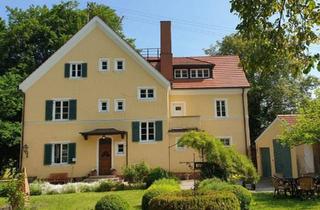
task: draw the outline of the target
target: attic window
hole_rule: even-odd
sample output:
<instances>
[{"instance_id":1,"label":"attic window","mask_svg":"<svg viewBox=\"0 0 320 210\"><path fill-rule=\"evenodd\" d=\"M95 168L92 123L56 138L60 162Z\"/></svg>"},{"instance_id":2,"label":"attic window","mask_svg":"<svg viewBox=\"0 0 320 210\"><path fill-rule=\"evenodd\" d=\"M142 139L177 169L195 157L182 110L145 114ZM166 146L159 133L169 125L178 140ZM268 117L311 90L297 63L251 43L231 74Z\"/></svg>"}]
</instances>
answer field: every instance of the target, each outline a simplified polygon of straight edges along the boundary
<instances>
[{"instance_id":1,"label":"attic window","mask_svg":"<svg viewBox=\"0 0 320 210\"><path fill-rule=\"evenodd\" d=\"M189 69L175 69L174 72L174 77L175 79L179 79L188 78L189 75L188 70Z\"/></svg>"},{"instance_id":2,"label":"attic window","mask_svg":"<svg viewBox=\"0 0 320 210\"><path fill-rule=\"evenodd\" d=\"M190 69L190 78L201 78L201 79L205 78L209 78L210 76L209 69Z\"/></svg>"}]
</instances>

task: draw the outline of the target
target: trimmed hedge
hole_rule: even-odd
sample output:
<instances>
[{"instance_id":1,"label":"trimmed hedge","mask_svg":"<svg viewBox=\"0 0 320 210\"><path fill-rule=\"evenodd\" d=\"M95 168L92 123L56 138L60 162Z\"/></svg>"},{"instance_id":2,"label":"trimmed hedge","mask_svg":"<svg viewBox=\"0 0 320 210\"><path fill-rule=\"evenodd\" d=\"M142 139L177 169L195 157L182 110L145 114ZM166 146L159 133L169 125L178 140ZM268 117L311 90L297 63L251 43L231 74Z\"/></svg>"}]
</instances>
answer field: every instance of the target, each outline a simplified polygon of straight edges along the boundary
<instances>
[{"instance_id":1,"label":"trimmed hedge","mask_svg":"<svg viewBox=\"0 0 320 210\"><path fill-rule=\"evenodd\" d=\"M149 208L153 210L179 210L177 209L186 210L240 210L240 204L236 196L231 192L222 191L216 192L198 193L194 195L192 191L186 191L184 192L175 193L160 195L154 198L150 201Z\"/></svg>"},{"instance_id":2,"label":"trimmed hedge","mask_svg":"<svg viewBox=\"0 0 320 210\"><path fill-rule=\"evenodd\" d=\"M128 202L119 196L117 195L107 195L103 197L96 203L95 208L95 210L129 210L130 207Z\"/></svg>"},{"instance_id":3,"label":"trimmed hedge","mask_svg":"<svg viewBox=\"0 0 320 210\"><path fill-rule=\"evenodd\" d=\"M234 193L238 199L240 203L241 209L246 210L250 209L250 204L252 200L252 193L248 190L240 185L236 185L221 181L222 180L214 179L208 179L203 181L199 183L198 189L200 192L215 191L228 191Z\"/></svg>"},{"instance_id":4,"label":"trimmed hedge","mask_svg":"<svg viewBox=\"0 0 320 210\"><path fill-rule=\"evenodd\" d=\"M152 210L149 208L149 204L152 199L157 196L163 194L174 192L178 192L181 190L180 187L179 183L176 180L172 179L162 179L155 181L148 189L145 193L142 198L142 202L141 207L142 205L142 210Z\"/></svg>"}]
</instances>

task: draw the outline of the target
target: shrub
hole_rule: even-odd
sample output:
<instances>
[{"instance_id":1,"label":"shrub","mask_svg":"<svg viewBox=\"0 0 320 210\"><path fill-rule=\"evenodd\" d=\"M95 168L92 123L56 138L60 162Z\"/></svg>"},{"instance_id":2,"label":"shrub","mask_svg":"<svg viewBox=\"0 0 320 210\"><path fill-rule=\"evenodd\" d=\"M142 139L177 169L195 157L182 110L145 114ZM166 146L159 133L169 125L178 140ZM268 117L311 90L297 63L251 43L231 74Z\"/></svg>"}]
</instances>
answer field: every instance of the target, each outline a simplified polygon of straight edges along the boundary
<instances>
[{"instance_id":1,"label":"shrub","mask_svg":"<svg viewBox=\"0 0 320 210\"><path fill-rule=\"evenodd\" d=\"M116 195L107 195L103 197L96 203L95 208L95 210L127 210L129 209L129 205L127 201L121 198L120 196Z\"/></svg>"},{"instance_id":2,"label":"shrub","mask_svg":"<svg viewBox=\"0 0 320 210\"><path fill-rule=\"evenodd\" d=\"M177 210L175 209L191 210L237 210L241 208L239 202L234 194L230 192L221 191L219 192L199 193L195 194L191 191L186 191L184 192L165 194L160 195L154 198L150 202L150 209L155 210Z\"/></svg>"},{"instance_id":3,"label":"shrub","mask_svg":"<svg viewBox=\"0 0 320 210\"><path fill-rule=\"evenodd\" d=\"M142 202L141 207L142 205L142 210L152 210L149 208L149 204L152 199L157 196L163 194L174 192L179 192L180 190L180 186L178 182L176 180L172 179L162 179L154 182L148 189L145 193L142 198Z\"/></svg>"},{"instance_id":4,"label":"shrub","mask_svg":"<svg viewBox=\"0 0 320 210\"><path fill-rule=\"evenodd\" d=\"M72 183L64 185L63 186L61 192L61 193L65 193L67 194L71 193L75 193L77 192L76 185Z\"/></svg>"},{"instance_id":5,"label":"shrub","mask_svg":"<svg viewBox=\"0 0 320 210\"><path fill-rule=\"evenodd\" d=\"M42 194L41 183L37 182L34 182L29 185L30 189L30 195L40 195Z\"/></svg>"},{"instance_id":6,"label":"shrub","mask_svg":"<svg viewBox=\"0 0 320 210\"><path fill-rule=\"evenodd\" d=\"M252 195L250 191L243 187L239 185L234 185L226 182L220 181L219 181L216 179L209 179L202 181L199 185L198 190L203 192L208 191L221 191L219 190L225 191L229 191L234 193L238 199L241 205L241 209L249 209L252 198Z\"/></svg>"},{"instance_id":7,"label":"shrub","mask_svg":"<svg viewBox=\"0 0 320 210\"><path fill-rule=\"evenodd\" d=\"M166 170L159 167L152 169L146 178L146 185L147 187L151 186L152 183L157 180L165 178L170 178L170 175Z\"/></svg>"},{"instance_id":8,"label":"shrub","mask_svg":"<svg viewBox=\"0 0 320 210\"><path fill-rule=\"evenodd\" d=\"M146 189L146 187L145 183L130 183L127 185L122 186L124 187L124 190L135 190L142 189Z\"/></svg>"},{"instance_id":9,"label":"shrub","mask_svg":"<svg viewBox=\"0 0 320 210\"><path fill-rule=\"evenodd\" d=\"M6 183L1 183L0 186L0 197L7 197L8 189L8 184Z\"/></svg>"},{"instance_id":10,"label":"shrub","mask_svg":"<svg viewBox=\"0 0 320 210\"><path fill-rule=\"evenodd\" d=\"M115 189L117 185L117 182L112 181L108 180L107 181L103 181L99 183L101 184L97 187L96 192L105 192L110 191Z\"/></svg>"},{"instance_id":11,"label":"shrub","mask_svg":"<svg viewBox=\"0 0 320 210\"><path fill-rule=\"evenodd\" d=\"M12 179L8 184L7 192L8 198L8 203L13 207L11 208L17 210L24 209L25 201L25 199L24 194L22 190L24 185L24 175L22 174L17 174L17 178L16 179Z\"/></svg>"},{"instance_id":12,"label":"shrub","mask_svg":"<svg viewBox=\"0 0 320 210\"><path fill-rule=\"evenodd\" d=\"M123 175L125 180L131 183L134 182L143 182L146 177L149 173L150 169L149 168L144 162L140 162L140 163L128 166L127 165L124 169L123 167Z\"/></svg>"}]
</instances>

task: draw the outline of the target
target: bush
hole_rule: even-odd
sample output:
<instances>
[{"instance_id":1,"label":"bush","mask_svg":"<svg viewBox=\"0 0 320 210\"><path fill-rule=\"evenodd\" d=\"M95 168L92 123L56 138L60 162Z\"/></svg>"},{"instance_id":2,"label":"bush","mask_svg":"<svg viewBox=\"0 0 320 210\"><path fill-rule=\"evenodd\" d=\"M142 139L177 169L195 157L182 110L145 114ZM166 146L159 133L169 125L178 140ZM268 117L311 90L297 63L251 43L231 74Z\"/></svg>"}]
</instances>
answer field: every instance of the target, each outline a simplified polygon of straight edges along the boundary
<instances>
[{"instance_id":1,"label":"bush","mask_svg":"<svg viewBox=\"0 0 320 210\"><path fill-rule=\"evenodd\" d=\"M11 208L17 210L24 209L25 203L25 198L24 194L22 190L24 185L24 175L22 174L17 174L17 175L16 179L12 179L8 184L7 192L8 198L8 203L13 207Z\"/></svg>"},{"instance_id":2,"label":"bush","mask_svg":"<svg viewBox=\"0 0 320 210\"><path fill-rule=\"evenodd\" d=\"M152 210L149 208L149 204L152 199L157 196L163 194L174 192L179 192L180 190L180 186L178 182L176 180L172 179L162 179L154 182L148 189L145 193L142 198L142 202L141 207L142 205L142 210Z\"/></svg>"},{"instance_id":3,"label":"bush","mask_svg":"<svg viewBox=\"0 0 320 210\"><path fill-rule=\"evenodd\" d=\"M229 191L235 194L238 199L240 203L241 209L249 209L251 201L252 201L252 195L250 191L243 187L239 185L235 185L225 182L215 179L208 179L201 182L200 183L198 187L198 190L202 192L211 191Z\"/></svg>"},{"instance_id":4,"label":"bush","mask_svg":"<svg viewBox=\"0 0 320 210\"><path fill-rule=\"evenodd\" d=\"M118 184L118 183L113 181L107 180L109 181L104 181L100 182L99 186L97 187L96 192L105 192L110 191L116 189L116 188Z\"/></svg>"},{"instance_id":5,"label":"bush","mask_svg":"<svg viewBox=\"0 0 320 210\"><path fill-rule=\"evenodd\" d=\"M224 192L226 191L203 193L198 193L194 195L192 191L187 191L183 192L167 194L160 195L154 198L150 202L150 209L155 210L174 210L178 209L189 210L237 210L241 208L239 202L234 194L230 192Z\"/></svg>"},{"instance_id":6,"label":"bush","mask_svg":"<svg viewBox=\"0 0 320 210\"><path fill-rule=\"evenodd\" d=\"M67 184L63 186L61 193L69 194L70 193L75 193L77 192L76 185L72 183L68 184Z\"/></svg>"},{"instance_id":7,"label":"bush","mask_svg":"<svg viewBox=\"0 0 320 210\"><path fill-rule=\"evenodd\" d=\"M147 187L151 186L154 181L165 178L170 178L170 175L166 170L159 167L152 169L146 178L146 185Z\"/></svg>"},{"instance_id":8,"label":"bush","mask_svg":"<svg viewBox=\"0 0 320 210\"><path fill-rule=\"evenodd\" d=\"M129 209L129 205L127 201L121 198L120 196L116 195L107 195L103 197L96 203L95 208L95 210L127 210Z\"/></svg>"},{"instance_id":9,"label":"bush","mask_svg":"<svg viewBox=\"0 0 320 210\"><path fill-rule=\"evenodd\" d=\"M148 166L143 162L133 165L127 166L124 168L123 169L123 176L125 180L131 183L134 182L143 182L146 177L149 173L150 170Z\"/></svg>"},{"instance_id":10,"label":"bush","mask_svg":"<svg viewBox=\"0 0 320 210\"><path fill-rule=\"evenodd\" d=\"M41 183L37 182L34 182L29 185L30 187L30 195L40 195L42 194Z\"/></svg>"},{"instance_id":11,"label":"bush","mask_svg":"<svg viewBox=\"0 0 320 210\"><path fill-rule=\"evenodd\" d=\"M8 184L6 183L0 183L0 197L7 197L8 189Z\"/></svg>"}]
</instances>

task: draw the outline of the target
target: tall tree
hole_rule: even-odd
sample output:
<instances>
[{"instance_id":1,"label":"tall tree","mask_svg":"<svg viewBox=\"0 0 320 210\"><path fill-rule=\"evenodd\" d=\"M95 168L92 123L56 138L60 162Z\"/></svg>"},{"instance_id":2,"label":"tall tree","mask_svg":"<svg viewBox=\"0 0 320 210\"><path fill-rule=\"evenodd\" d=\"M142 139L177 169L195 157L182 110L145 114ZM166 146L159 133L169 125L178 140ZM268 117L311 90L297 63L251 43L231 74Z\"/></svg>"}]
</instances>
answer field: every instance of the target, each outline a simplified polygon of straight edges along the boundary
<instances>
[{"instance_id":1,"label":"tall tree","mask_svg":"<svg viewBox=\"0 0 320 210\"><path fill-rule=\"evenodd\" d=\"M277 114L293 113L297 111L297 107L311 97L312 90L320 84L318 78L303 75L300 71L293 70L295 67L299 69L303 67L303 62L288 54L268 54L270 43L255 38L247 39L238 34L225 37L222 41L205 50L205 54L217 55L240 55L241 63L245 71L248 79L251 85L251 89L248 93L248 104L249 108L251 143L253 144L258 135L273 121Z\"/></svg>"},{"instance_id":2,"label":"tall tree","mask_svg":"<svg viewBox=\"0 0 320 210\"><path fill-rule=\"evenodd\" d=\"M19 145L21 138L20 133L21 129L22 93L18 90L18 86L23 80L46 60L89 21L93 17L98 16L107 23L110 27L130 44L134 47L134 40L125 37L122 28L121 17L117 16L116 12L108 6L91 2L88 3L86 9L80 9L78 1L68 1L53 5L50 9L46 6L31 6L25 10L7 7L8 17L8 23L0 19L0 176L6 167L10 167L17 166L19 154Z\"/></svg>"},{"instance_id":3,"label":"tall tree","mask_svg":"<svg viewBox=\"0 0 320 210\"><path fill-rule=\"evenodd\" d=\"M273 55L277 56L281 54L289 56L299 60L299 64L295 70L307 73L316 65L320 71L320 57L319 53L312 55L309 53L309 49L312 44L319 44L320 38L320 33L319 29L320 23L320 2L316 0L267 0L252 0L248 1L238 0L230 0L231 4L231 12L234 12L240 18L240 22L237 27L237 28L242 36L248 39L257 39L268 44L268 46L265 50L265 55L269 56ZM299 67L303 64L303 68Z\"/></svg>"}]
</instances>

